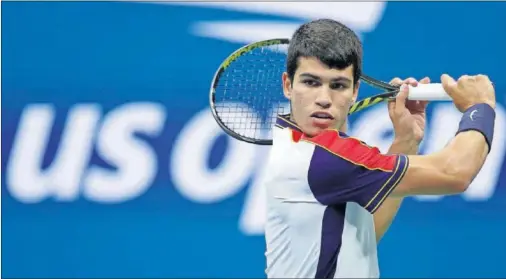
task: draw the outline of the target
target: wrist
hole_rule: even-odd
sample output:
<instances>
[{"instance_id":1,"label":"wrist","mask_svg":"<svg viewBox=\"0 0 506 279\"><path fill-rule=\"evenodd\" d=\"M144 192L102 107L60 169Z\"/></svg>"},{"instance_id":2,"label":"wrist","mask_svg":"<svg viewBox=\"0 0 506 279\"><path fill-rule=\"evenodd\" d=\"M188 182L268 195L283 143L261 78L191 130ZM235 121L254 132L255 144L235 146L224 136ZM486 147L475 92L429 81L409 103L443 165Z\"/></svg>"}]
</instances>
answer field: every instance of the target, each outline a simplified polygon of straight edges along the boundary
<instances>
[{"instance_id":1,"label":"wrist","mask_svg":"<svg viewBox=\"0 0 506 279\"><path fill-rule=\"evenodd\" d=\"M404 138L400 137L396 137L393 142L389 151L389 153L399 153L413 155L417 154L419 148L420 142L413 138L404 137Z\"/></svg>"},{"instance_id":2,"label":"wrist","mask_svg":"<svg viewBox=\"0 0 506 279\"><path fill-rule=\"evenodd\" d=\"M476 104L467 109L463 114L462 118L459 124L459 128L457 134L463 132L472 130L480 132L484 136L488 146L488 152L490 152L494 134L495 110L488 104L483 103L481 104Z\"/></svg>"},{"instance_id":3,"label":"wrist","mask_svg":"<svg viewBox=\"0 0 506 279\"><path fill-rule=\"evenodd\" d=\"M394 144L409 146L417 146L419 145L421 141L412 136L395 136L394 140L393 141Z\"/></svg>"}]
</instances>

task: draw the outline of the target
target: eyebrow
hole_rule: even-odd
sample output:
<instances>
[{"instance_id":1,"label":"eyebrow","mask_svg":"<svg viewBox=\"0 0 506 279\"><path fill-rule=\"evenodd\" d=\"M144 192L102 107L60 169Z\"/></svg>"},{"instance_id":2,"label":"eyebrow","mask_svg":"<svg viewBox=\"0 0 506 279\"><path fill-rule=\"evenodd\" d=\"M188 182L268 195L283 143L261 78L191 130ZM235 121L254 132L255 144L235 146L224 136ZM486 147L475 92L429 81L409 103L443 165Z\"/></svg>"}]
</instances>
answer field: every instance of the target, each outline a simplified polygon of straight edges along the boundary
<instances>
[{"instance_id":1,"label":"eyebrow","mask_svg":"<svg viewBox=\"0 0 506 279\"><path fill-rule=\"evenodd\" d=\"M341 76L339 77L334 78L330 81L335 82L346 82L351 83L351 81L350 79L346 77ZM316 80L320 80L321 78L315 75L308 73L302 73L298 76L301 77L308 77Z\"/></svg>"}]
</instances>

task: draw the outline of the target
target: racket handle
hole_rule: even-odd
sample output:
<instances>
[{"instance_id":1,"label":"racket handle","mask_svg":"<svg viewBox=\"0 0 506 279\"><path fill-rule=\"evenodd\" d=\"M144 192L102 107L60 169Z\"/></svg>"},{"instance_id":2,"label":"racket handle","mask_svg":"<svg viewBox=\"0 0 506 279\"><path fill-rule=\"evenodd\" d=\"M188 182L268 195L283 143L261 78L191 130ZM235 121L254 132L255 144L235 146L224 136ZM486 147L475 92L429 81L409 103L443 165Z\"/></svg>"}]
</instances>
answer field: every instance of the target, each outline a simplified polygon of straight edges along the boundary
<instances>
[{"instance_id":1,"label":"racket handle","mask_svg":"<svg viewBox=\"0 0 506 279\"><path fill-rule=\"evenodd\" d=\"M409 100L432 101L452 101L452 99L445 91L441 83L419 84L415 87L409 86L409 93L408 98Z\"/></svg>"}]
</instances>

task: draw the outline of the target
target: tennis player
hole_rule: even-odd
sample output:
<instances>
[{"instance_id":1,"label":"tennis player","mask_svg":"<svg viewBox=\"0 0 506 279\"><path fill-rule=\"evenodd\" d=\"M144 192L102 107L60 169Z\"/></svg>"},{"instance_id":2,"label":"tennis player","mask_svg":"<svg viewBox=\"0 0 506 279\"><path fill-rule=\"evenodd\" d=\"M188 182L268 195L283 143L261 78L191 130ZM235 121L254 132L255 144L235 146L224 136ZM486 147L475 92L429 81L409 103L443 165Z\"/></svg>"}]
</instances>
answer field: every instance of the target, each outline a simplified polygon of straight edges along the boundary
<instances>
[{"instance_id":1,"label":"tennis player","mask_svg":"<svg viewBox=\"0 0 506 279\"><path fill-rule=\"evenodd\" d=\"M362 64L362 46L355 33L345 26L333 20L317 20L303 25L294 34L289 45L286 71L282 77L284 93L291 103L291 115L279 115L273 134L273 145L269 156L265 184L267 195L266 252L267 264L266 273L269 278L376 278L380 276L376 248L378 241L388 228L398 209L402 198L411 195L446 195L464 192L482 167L493 139L495 112L495 92L487 76L463 76L456 81L448 75L442 75L441 80L445 90L452 98L455 105L463 114L457 133L451 142L441 151L428 155L416 155L424 131L426 103L407 101L407 84L418 85L414 79L394 79L393 83L404 83L401 92L388 106L396 137L388 154L381 154L379 150L336 129L345 125L349 108L357 98Z\"/></svg>"}]
</instances>

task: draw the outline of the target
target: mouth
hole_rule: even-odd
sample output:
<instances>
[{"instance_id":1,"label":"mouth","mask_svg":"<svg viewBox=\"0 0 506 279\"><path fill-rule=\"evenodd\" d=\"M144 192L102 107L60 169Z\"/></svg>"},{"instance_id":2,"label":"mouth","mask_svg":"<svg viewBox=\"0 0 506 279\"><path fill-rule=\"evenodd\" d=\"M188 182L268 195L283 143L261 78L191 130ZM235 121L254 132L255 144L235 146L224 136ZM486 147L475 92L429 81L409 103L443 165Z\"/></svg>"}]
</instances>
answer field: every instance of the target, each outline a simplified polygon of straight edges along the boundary
<instances>
[{"instance_id":1,"label":"mouth","mask_svg":"<svg viewBox=\"0 0 506 279\"><path fill-rule=\"evenodd\" d=\"M332 115L326 112L315 112L311 114L311 117L317 119L328 120L332 120L335 118Z\"/></svg>"}]
</instances>

